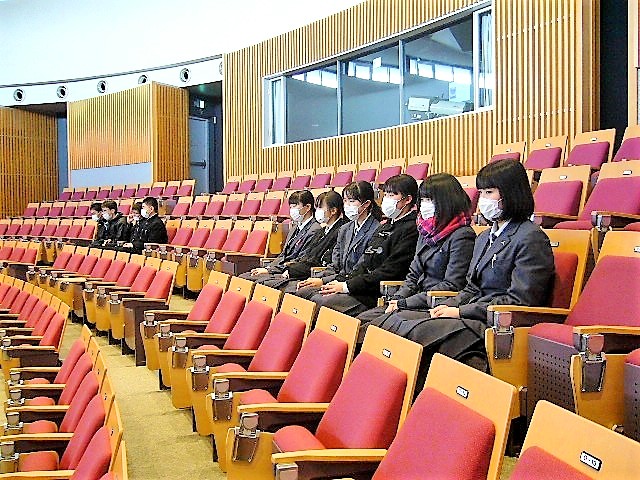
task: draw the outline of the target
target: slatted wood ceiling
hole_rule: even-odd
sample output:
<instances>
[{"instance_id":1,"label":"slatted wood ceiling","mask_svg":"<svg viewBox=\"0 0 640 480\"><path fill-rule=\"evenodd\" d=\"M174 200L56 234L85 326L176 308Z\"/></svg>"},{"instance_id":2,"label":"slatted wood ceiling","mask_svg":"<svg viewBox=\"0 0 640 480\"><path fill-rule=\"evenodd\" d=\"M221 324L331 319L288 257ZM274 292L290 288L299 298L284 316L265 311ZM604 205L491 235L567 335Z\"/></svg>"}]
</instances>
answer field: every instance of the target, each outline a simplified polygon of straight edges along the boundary
<instances>
[{"instance_id":1,"label":"slatted wood ceiling","mask_svg":"<svg viewBox=\"0 0 640 480\"><path fill-rule=\"evenodd\" d=\"M68 110L69 169L73 170L153 162L153 181L164 181L187 178L189 174L188 131L188 93L182 89L155 83L149 83L129 90L69 103Z\"/></svg>"},{"instance_id":2,"label":"slatted wood ceiling","mask_svg":"<svg viewBox=\"0 0 640 480\"><path fill-rule=\"evenodd\" d=\"M387 129L263 149L263 77L315 62L376 41L477 3L471 0L370 0L320 21L224 56L224 143L226 176L335 165L432 153L434 157L433 172L446 171L458 174L473 174L487 162L494 144L525 140L529 143L540 137L565 134L572 138L576 133L597 128L599 88L594 63L598 50L596 17L592 14L596 0L494 0L496 84L494 109Z\"/></svg>"},{"instance_id":3,"label":"slatted wood ceiling","mask_svg":"<svg viewBox=\"0 0 640 480\"><path fill-rule=\"evenodd\" d=\"M56 118L49 116L17 109L0 107L0 217L21 215L27 202L54 199L57 195L58 185Z\"/></svg>"}]
</instances>

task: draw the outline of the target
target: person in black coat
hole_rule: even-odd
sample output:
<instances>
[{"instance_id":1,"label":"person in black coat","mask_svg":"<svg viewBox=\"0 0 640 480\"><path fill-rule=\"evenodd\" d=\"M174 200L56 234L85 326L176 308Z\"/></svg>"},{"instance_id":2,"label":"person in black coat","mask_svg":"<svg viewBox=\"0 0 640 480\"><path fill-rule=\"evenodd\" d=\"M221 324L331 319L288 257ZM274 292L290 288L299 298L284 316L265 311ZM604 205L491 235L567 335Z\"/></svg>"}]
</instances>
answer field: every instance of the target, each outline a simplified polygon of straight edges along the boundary
<instances>
[{"instance_id":1,"label":"person in black coat","mask_svg":"<svg viewBox=\"0 0 640 480\"><path fill-rule=\"evenodd\" d=\"M304 253L296 258L284 263L285 270L280 274L273 274L269 276L259 276L257 281L273 288L278 288L291 293L295 292L298 281L310 277L312 267L325 266L331 263L333 249L335 245L340 227L347 222L344 217L343 203L341 195L333 191L320 193L316 199L315 219L322 227L318 229L310 239Z\"/></svg>"},{"instance_id":2,"label":"person in black coat","mask_svg":"<svg viewBox=\"0 0 640 480\"><path fill-rule=\"evenodd\" d=\"M127 220L118 209L116 202L112 200L108 200L103 202L101 206L104 223L99 232L98 236L91 245L92 247L111 248L116 247L117 243L127 240L128 229Z\"/></svg>"},{"instance_id":3,"label":"person in black coat","mask_svg":"<svg viewBox=\"0 0 640 480\"><path fill-rule=\"evenodd\" d=\"M94 242L103 235L103 231L105 223L105 221L102 215L102 202L93 202L90 207L90 211L91 219L96 222L96 233Z\"/></svg>"},{"instance_id":4,"label":"person in black coat","mask_svg":"<svg viewBox=\"0 0 640 480\"><path fill-rule=\"evenodd\" d=\"M321 306L325 306L355 316L375 306L379 295L380 281L402 279L406 277L415 252L418 233L416 229L416 221L417 215L414 209L418 196L418 187L415 179L408 175L402 174L389 178L382 187L385 194L381 207L388 221L380 225L372 237L363 255L353 270L348 272L344 281L334 281L322 286L318 294L312 296L311 300Z\"/></svg>"},{"instance_id":5,"label":"person in black coat","mask_svg":"<svg viewBox=\"0 0 640 480\"><path fill-rule=\"evenodd\" d=\"M152 197L146 197L142 203L141 215L142 217L140 225L136 232L136 236L122 246L123 250L138 254L142 253L145 243L155 243L164 244L168 243L168 237L166 227L164 221L157 215L158 207L158 203L156 199Z\"/></svg>"},{"instance_id":6,"label":"person in black coat","mask_svg":"<svg viewBox=\"0 0 640 480\"><path fill-rule=\"evenodd\" d=\"M363 340L367 327L371 324L383 327L387 319L393 324L400 320L424 317L424 312L431 308L427 292L431 290L459 291L465 286L465 279L474 248L475 233L470 226L471 221L470 217L471 201L456 178L450 174L442 173L431 176L423 182L419 190L420 202L420 215L417 222L419 236L415 255L404 283L385 306L377 307L362 313L358 317L361 321L359 341Z\"/></svg>"},{"instance_id":7,"label":"person in black coat","mask_svg":"<svg viewBox=\"0 0 640 480\"><path fill-rule=\"evenodd\" d=\"M393 325L386 325L387 329L423 345L424 349L417 384L422 387L432 356L438 352L483 370L487 369L486 353L484 347L485 330L488 326L487 313L489 305L504 305L543 306L547 304L553 285L554 269L554 259L549 239L541 229L529 220L533 212L534 202L526 172L520 162L513 160L499 160L484 167L478 172L476 181L480 194L478 207L482 215L493 226L478 236L467 275L465 287L455 296L447 299L424 314L422 318L400 321Z\"/></svg>"}]
</instances>

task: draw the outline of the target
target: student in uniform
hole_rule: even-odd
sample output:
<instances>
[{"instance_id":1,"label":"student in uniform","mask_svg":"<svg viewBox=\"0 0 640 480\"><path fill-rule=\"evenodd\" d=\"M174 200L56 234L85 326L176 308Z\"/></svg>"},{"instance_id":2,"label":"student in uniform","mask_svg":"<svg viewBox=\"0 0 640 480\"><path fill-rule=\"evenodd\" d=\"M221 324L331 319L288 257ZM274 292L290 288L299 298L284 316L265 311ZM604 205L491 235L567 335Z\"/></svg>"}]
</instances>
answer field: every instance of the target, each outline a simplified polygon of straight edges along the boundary
<instances>
[{"instance_id":1,"label":"student in uniform","mask_svg":"<svg viewBox=\"0 0 640 480\"><path fill-rule=\"evenodd\" d=\"M128 231L127 220L118 209L117 203L112 200L106 200L101 205L101 214L104 222L103 227L99 232L99 234L92 244L93 247L110 248L115 248L118 242L125 241Z\"/></svg>"},{"instance_id":2,"label":"student in uniform","mask_svg":"<svg viewBox=\"0 0 640 480\"><path fill-rule=\"evenodd\" d=\"M345 187L342 193L345 215L350 221L342 226L338 231L336 243L332 251L330 265L315 277L310 277L299 282L296 287L296 295L309 299L319 292L322 286L336 280L345 278L348 272L352 271L362 256L371 238L377 229L383 216L380 207L375 201L375 195L372 185L365 181L358 181L350 184Z\"/></svg>"},{"instance_id":3,"label":"student in uniform","mask_svg":"<svg viewBox=\"0 0 640 480\"><path fill-rule=\"evenodd\" d=\"M293 192L288 198L290 217L292 221L289 232L285 241L281 252L267 268L255 268L248 272L239 276L257 282L262 282L272 279L274 275L280 275L287 269L286 264L295 259L308 253L309 245L309 241L320 228L320 224L315 220L315 209L314 198L311 192L307 190Z\"/></svg>"},{"instance_id":4,"label":"student in uniform","mask_svg":"<svg viewBox=\"0 0 640 480\"><path fill-rule=\"evenodd\" d=\"M318 292L310 298L320 306L325 306L353 316L357 315L376 306L380 281L404 279L407 274L416 249L417 236L416 221L417 215L414 209L418 196L418 187L415 179L408 175L402 174L390 178L383 185L384 196L381 207L383 214L389 219L377 228L358 263L343 276L323 285Z\"/></svg>"},{"instance_id":5,"label":"student in uniform","mask_svg":"<svg viewBox=\"0 0 640 480\"><path fill-rule=\"evenodd\" d=\"M446 172L429 176L419 187L420 205L420 213L417 220L418 238L416 252L403 285L385 306L373 308L357 316L361 321L359 340L362 340L369 324L380 326L393 315L399 317L391 320L395 323L398 319L419 318L431 307L426 291L435 290L460 291L466 284L466 276L473 252L476 235L471 227L470 213L471 201L456 178Z\"/></svg>"},{"instance_id":6,"label":"student in uniform","mask_svg":"<svg viewBox=\"0 0 640 480\"><path fill-rule=\"evenodd\" d=\"M137 254L142 253L145 243L155 243L164 244L168 243L168 237L166 227L164 221L157 215L158 207L158 201L152 197L147 197L142 201L141 215L142 217L140 227L136 233L136 238L133 238L121 247L125 250Z\"/></svg>"},{"instance_id":7,"label":"student in uniform","mask_svg":"<svg viewBox=\"0 0 640 480\"><path fill-rule=\"evenodd\" d=\"M96 222L97 226L96 227L96 240L102 236L105 222L102 216L102 202L93 202L90 207L90 215L92 220Z\"/></svg>"},{"instance_id":8,"label":"student in uniform","mask_svg":"<svg viewBox=\"0 0 640 480\"><path fill-rule=\"evenodd\" d=\"M481 233L476 240L465 286L456 296L446 299L419 319L408 319L385 325L387 329L418 343L424 347L417 385L422 385L433 354L438 352L483 370L487 369L484 335L487 327L487 310L490 305L509 304L529 306L545 306L551 291L554 273L554 260L549 239L545 233L530 220L534 205L531 190L525 169L521 163L515 160L505 159L488 164L477 173L476 182L480 195L478 206L483 217L491 224L491 228Z\"/></svg>"},{"instance_id":9,"label":"student in uniform","mask_svg":"<svg viewBox=\"0 0 640 480\"><path fill-rule=\"evenodd\" d=\"M128 226L127 240L124 244L117 247L117 250L132 252L132 247L125 246L141 240L142 224L143 226L145 219L141 216L142 203L136 202L132 205L130 214L127 218Z\"/></svg>"},{"instance_id":10,"label":"student in uniform","mask_svg":"<svg viewBox=\"0 0 640 480\"><path fill-rule=\"evenodd\" d=\"M321 226L309 240L305 253L296 258L284 263L286 269L280 274L271 274L258 277L258 281L273 288L278 288L290 293L295 293L298 281L305 279L311 275L311 267L326 266L331 263L333 249L336 243L339 230L347 221L344 217L343 201L341 195L333 191L320 193L316 199L315 219Z\"/></svg>"}]
</instances>

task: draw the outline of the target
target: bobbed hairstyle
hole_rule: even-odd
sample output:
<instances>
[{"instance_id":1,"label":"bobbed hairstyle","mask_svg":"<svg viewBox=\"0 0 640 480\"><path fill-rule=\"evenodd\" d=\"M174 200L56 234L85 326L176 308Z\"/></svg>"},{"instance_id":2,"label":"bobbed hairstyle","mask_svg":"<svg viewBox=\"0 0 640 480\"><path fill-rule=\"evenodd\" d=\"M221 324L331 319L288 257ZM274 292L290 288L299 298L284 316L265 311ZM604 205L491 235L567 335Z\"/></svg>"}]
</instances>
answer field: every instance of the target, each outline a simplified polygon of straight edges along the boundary
<instances>
[{"instance_id":1,"label":"bobbed hairstyle","mask_svg":"<svg viewBox=\"0 0 640 480\"><path fill-rule=\"evenodd\" d=\"M306 190L294 191L289 197L288 200L289 205L295 205L299 204L306 205L310 205L311 212L314 213L315 211L315 204L313 195L310 191Z\"/></svg>"},{"instance_id":2,"label":"bobbed hairstyle","mask_svg":"<svg viewBox=\"0 0 640 480\"><path fill-rule=\"evenodd\" d=\"M411 195L412 199L410 203L411 206L416 205L418 196L418 186L414 177L406 174L400 174L391 177L383 184L382 189L385 193L400 194L404 197Z\"/></svg>"},{"instance_id":3,"label":"bobbed hairstyle","mask_svg":"<svg viewBox=\"0 0 640 480\"><path fill-rule=\"evenodd\" d=\"M471 201L459 182L454 176L447 173L439 173L430 176L422 183L419 189L419 195L421 199L424 198L430 199L435 205L435 211L436 229L439 230L445 227L455 217L461 213L466 214L470 213L471 205Z\"/></svg>"},{"instance_id":4,"label":"bobbed hairstyle","mask_svg":"<svg viewBox=\"0 0 640 480\"><path fill-rule=\"evenodd\" d=\"M362 204L368 201L371 203L367 208L373 217L379 221L383 218L383 214L381 208L375 201L375 195L371 183L364 181L357 181L349 184L345 187L342 193L343 199L347 199L359 201Z\"/></svg>"},{"instance_id":5,"label":"bobbed hairstyle","mask_svg":"<svg viewBox=\"0 0 640 480\"><path fill-rule=\"evenodd\" d=\"M534 211L534 203L533 196L527 175L523 165L519 161L511 159L502 159L486 165L479 171L476 177L476 187L479 189L498 188L501 196L503 213L500 219L507 220L523 221L530 218Z\"/></svg>"},{"instance_id":6,"label":"bobbed hairstyle","mask_svg":"<svg viewBox=\"0 0 640 480\"><path fill-rule=\"evenodd\" d=\"M344 213L344 203L341 195L331 189L330 191L324 192L318 195L316 199L316 208L320 208L324 202L327 208L335 208L338 212L338 216L342 216Z\"/></svg>"}]
</instances>

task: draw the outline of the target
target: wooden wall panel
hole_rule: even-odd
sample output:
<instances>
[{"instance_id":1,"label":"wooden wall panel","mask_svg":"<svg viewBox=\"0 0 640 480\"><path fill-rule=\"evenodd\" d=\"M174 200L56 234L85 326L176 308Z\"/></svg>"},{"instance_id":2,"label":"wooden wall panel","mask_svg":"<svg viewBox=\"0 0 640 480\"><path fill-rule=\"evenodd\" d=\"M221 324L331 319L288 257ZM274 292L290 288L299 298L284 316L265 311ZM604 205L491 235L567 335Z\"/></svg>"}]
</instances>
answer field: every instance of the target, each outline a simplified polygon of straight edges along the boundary
<instances>
[{"instance_id":1,"label":"wooden wall panel","mask_svg":"<svg viewBox=\"0 0 640 480\"><path fill-rule=\"evenodd\" d=\"M27 203L57 198L58 188L57 139L56 118L17 109L0 107L0 217L21 215Z\"/></svg>"},{"instance_id":2,"label":"wooden wall panel","mask_svg":"<svg viewBox=\"0 0 640 480\"><path fill-rule=\"evenodd\" d=\"M496 89L493 109L463 115L357 134L274 147L263 148L263 77L317 62L403 31L480 2L469 0L370 0L325 19L250 47L224 55L224 138L225 172L227 176L295 168L316 167L429 153L434 155L434 172L447 171L457 174L474 174L489 158L493 145L525 140L529 143L540 137L567 134L571 139L576 133L597 128L598 88L594 56L597 52L597 17L593 15L595 0L494 0L495 61Z\"/></svg>"},{"instance_id":3,"label":"wooden wall panel","mask_svg":"<svg viewBox=\"0 0 640 480\"><path fill-rule=\"evenodd\" d=\"M68 104L69 169L74 170L153 162L153 181L183 180L189 176L188 109L188 93L182 89L154 83L149 83L135 88Z\"/></svg>"}]
</instances>

